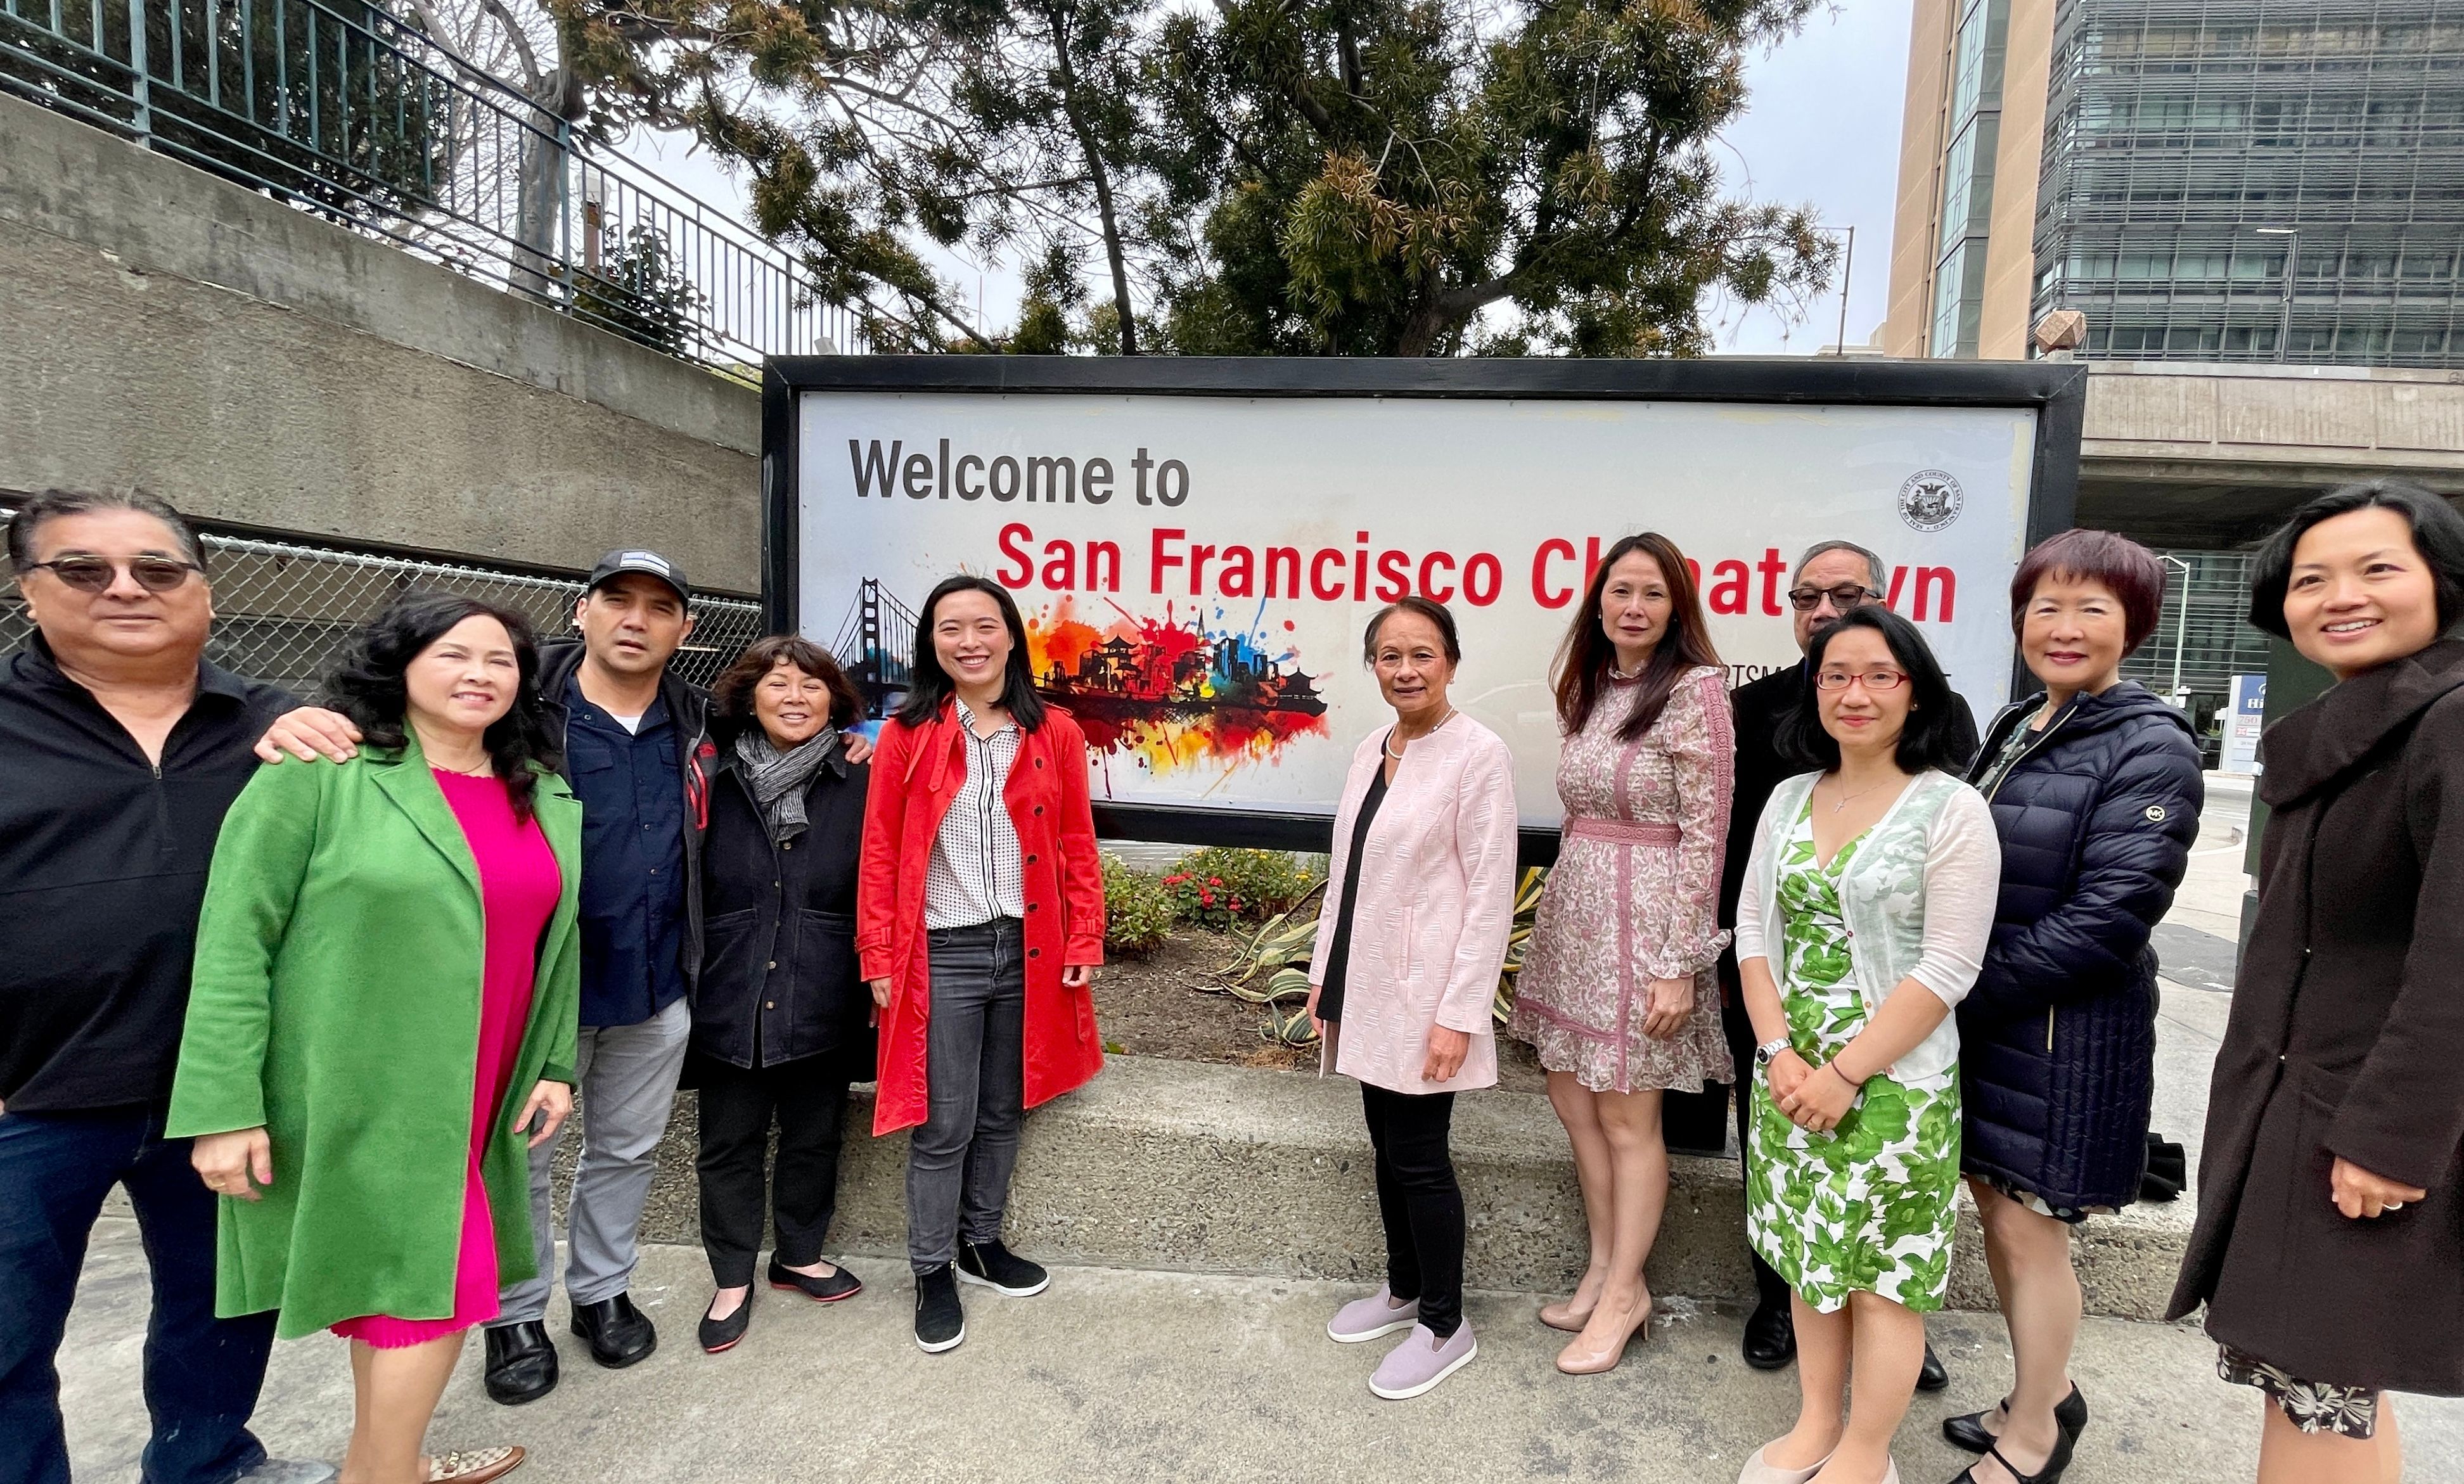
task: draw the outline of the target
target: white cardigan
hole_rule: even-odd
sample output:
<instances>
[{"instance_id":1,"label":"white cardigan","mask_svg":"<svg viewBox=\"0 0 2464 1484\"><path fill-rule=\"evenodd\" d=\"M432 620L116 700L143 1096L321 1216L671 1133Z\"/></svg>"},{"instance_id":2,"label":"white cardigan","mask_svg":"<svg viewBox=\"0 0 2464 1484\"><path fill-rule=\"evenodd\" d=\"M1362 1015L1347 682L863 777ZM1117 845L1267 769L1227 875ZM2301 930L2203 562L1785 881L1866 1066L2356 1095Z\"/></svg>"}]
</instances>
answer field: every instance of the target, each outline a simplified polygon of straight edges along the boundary
<instances>
[{"instance_id":1,"label":"white cardigan","mask_svg":"<svg viewBox=\"0 0 2464 1484\"><path fill-rule=\"evenodd\" d=\"M1839 881L1841 906L1853 940L1853 970L1869 1018L1902 981L1912 978L1955 1009L1979 975L1995 919L2001 874L2001 847L1989 807L1974 788L1945 773L1928 772L1912 780L1858 846ZM1770 963L1764 925L1777 925L1777 855L1793 829L1820 773L1788 778L1773 791L1758 824L1734 933L1738 963L1759 957ZM1886 1070L1894 1080L1912 1086L1947 1082L1955 1070L1959 1049L1956 1016L1947 1016L1928 1037Z\"/></svg>"}]
</instances>

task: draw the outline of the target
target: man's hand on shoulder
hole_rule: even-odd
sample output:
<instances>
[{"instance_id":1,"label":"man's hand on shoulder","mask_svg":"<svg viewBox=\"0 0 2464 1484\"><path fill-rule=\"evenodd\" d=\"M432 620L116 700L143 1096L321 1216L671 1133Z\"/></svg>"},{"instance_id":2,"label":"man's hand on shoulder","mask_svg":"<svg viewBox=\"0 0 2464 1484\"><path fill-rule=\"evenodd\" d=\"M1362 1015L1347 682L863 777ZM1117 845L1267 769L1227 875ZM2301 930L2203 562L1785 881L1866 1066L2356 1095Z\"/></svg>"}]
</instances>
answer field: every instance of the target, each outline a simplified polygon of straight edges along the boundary
<instances>
[{"instance_id":1,"label":"man's hand on shoulder","mask_svg":"<svg viewBox=\"0 0 2464 1484\"><path fill-rule=\"evenodd\" d=\"M256 757L267 763L280 763L286 756L308 762L322 758L341 763L355 757L363 733L347 717L336 711L315 707L301 707L277 717L253 749Z\"/></svg>"},{"instance_id":2,"label":"man's hand on shoulder","mask_svg":"<svg viewBox=\"0 0 2464 1484\"><path fill-rule=\"evenodd\" d=\"M850 765L860 765L868 762L875 750L871 740L860 734L850 731L843 734L843 743L847 759Z\"/></svg>"}]
</instances>

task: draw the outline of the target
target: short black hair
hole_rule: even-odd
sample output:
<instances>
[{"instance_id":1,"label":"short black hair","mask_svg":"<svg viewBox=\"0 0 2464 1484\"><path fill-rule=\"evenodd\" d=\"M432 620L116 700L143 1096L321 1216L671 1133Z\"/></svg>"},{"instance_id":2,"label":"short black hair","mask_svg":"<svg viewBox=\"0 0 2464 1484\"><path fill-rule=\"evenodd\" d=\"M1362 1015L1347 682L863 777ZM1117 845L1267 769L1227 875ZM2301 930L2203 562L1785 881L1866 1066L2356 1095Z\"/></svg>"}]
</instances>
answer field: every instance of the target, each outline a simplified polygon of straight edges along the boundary
<instances>
[{"instance_id":1,"label":"short black hair","mask_svg":"<svg viewBox=\"0 0 2464 1484\"><path fill-rule=\"evenodd\" d=\"M556 770L561 760L557 730L551 727L538 682L539 659L534 631L524 615L460 594L413 587L402 590L352 636L323 689L325 702L353 720L370 746L396 752L407 746L407 667L419 654L462 622L474 617L491 617L504 625L515 648L519 678L511 709L482 734L494 775L504 783L519 818L531 818L538 768Z\"/></svg>"},{"instance_id":2,"label":"short black hair","mask_svg":"<svg viewBox=\"0 0 2464 1484\"><path fill-rule=\"evenodd\" d=\"M1419 594L1410 594L1381 608L1372 616L1364 631L1363 644L1364 663L1374 664L1378 633L1387 620L1399 613L1409 613L1429 622L1439 632L1443 651L1450 665L1461 665L1462 653L1456 621L1448 608L1442 603Z\"/></svg>"},{"instance_id":3,"label":"short black hair","mask_svg":"<svg viewBox=\"0 0 2464 1484\"><path fill-rule=\"evenodd\" d=\"M2283 611L2295 549L2301 535L2328 518L2367 508L2384 508L2403 513L2410 527L2414 544L2431 569L2435 588L2439 630L2443 635L2464 618L2464 517L2450 503L2419 486L2396 479L2383 478L2343 486L2303 505L2261 545L2252 568L2249 622L2277 638L2291 638Z\"/></svg>"},{"instance_id":4,"label":"short black hair","mask_svg":"<svg viewBox=\"0 0 2464 1484\"><path fill-rule=\"evenodd\" d=\"M158 497L139 491L75 491L50 488L30 497L9 523L6 550L12 571L21 577L33 568L33 538L41 525L52 519L103 511L124 510L153 517L171 530L183 556L204 573L207 567L206 556L198 535L171 505Z\"/></svg>"},{"instance_id":5,"label":"short black hair","mask_svg":"<svg viewBox=\"0 0 2464 1484\"><path fill-rule=\"evenodd\" d=\"M1024 733L1039 731L1046 706L1036 692L1028 635L1019 607L1007 589L986 576L961 573L945 578L933 589L921 606L914 635L910 685L895 718L910 728L922 726L937 716L944 703L956 694L956 683L939 663L933 638L937 605L945 599L960 592L980 592L992 597L1012 639L1001 704Z\"/></svg>"},{"instance_id":6,"label":"short black hair","mask_svg":"<svg viewBox=\"0 0 2464 1484\"><path fill-rule=\"evenodd\" d=\"M1840 765L1838 743L1821 727L1815 682L1829 643L1853 628L1869 628L1879 632L1909 680L1912 708L1896 747L1895 761L1902 770L1912 775L1932 769L1961 775L1969 761L1959 742L1954 716L1958 706L1947 677L1919 630L1909 621L1880 605L1868 603L1814 631L1802 666L1797 702L1780 720L1778 741L1782 753L1829 771Z\"/></svg>"}]
</instances>

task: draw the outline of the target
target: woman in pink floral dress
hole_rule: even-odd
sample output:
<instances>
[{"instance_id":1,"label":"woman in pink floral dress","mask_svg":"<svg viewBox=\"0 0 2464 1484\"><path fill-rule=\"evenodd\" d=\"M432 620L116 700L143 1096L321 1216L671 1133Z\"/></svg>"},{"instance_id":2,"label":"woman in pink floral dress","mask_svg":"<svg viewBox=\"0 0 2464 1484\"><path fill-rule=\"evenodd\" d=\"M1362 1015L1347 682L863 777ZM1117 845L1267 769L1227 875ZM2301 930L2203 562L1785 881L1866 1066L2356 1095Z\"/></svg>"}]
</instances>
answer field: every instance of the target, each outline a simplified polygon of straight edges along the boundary
<instances>
[{"instance_id":1,"label":"woman in pink floral dress","mask_svg":"<svg viewBox=\"0 0 2464 1484\"><path fill-rule=\"evenodd\" d=\"M1552 1102L1572 1139L1590 1233L1590 1266L1572 1298L1543 1307L1542 1321L1578 1334L1556 1360L1567 1374L1610 1370L1653 1310L1642 1271L1666 1202L1669 1169L1661 1119L1661 1093L1731 1079L1714 968L1727 935L1718 928L1718 901L1733 767L1733 733L1723 667L1710 644L1695 583L1681 553L1663 536L1648 533L1620 539L1596 570L1556 661L1555 692L1563 740L1556 782L1565 816L1561 857L1550 874L1521 972L1510 1033L1537 1048Z\"/></svg>"}]
</instances>

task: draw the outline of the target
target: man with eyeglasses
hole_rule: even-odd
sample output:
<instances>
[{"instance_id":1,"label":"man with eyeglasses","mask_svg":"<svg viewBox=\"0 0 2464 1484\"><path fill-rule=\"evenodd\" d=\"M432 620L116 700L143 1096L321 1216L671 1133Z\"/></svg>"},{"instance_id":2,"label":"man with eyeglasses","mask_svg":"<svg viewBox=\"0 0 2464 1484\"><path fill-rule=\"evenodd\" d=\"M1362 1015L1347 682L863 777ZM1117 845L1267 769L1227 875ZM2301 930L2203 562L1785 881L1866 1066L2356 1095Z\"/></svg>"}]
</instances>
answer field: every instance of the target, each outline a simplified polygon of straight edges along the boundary
<instances>
[{"instance_id":1,"label":"man with eyeglasses","mask_svg":"<svg viewBox=\"0 0 2464 1484\"><path fill-rule=\"evenodd\" d=\"M1736 747L1733 797L1722 890L1721 924L1732 929L1755 833L1764 806L1780 781L1807 771L1811 764L1782 757L1775 745L1781 716L1795 706L1805 685L1802 661L1743 686L1731 693ZM1802 656L1815 632L1852 609L1884 600L1888 575L1879 555L1843 539L1818 542L1798 558L1789 591L1795 644ZM1795 1346L1790 1291L1784 1279L1749 1247L1757 1283L1757 1304L1745 1328L1742 1356L1758 1369L1780 1369L1794 1360ZM1732 949L1720 958L1727 1036L1735 1064L1738 1147L1743 1160L1754 1070L1754 1035L1744 1005ZM1964 754L1972 756L1978 743L1972 712L1956 693L1956 738ZM1947 1374L1928 1344L1919 1388L1938 1391L1947 1386Z\"/></svg>"},{"instance_id":2,"label":"man with eyeglasses","mask_svg":"<svg viewBox=\"0 0 2464 1484\"><path fill-rule=\"evenodd\" d=\"M303 1484L334 1477L324 1464L270 1460L249 1429L275 1327L274 1314L215 1318L216 1201L189 1165L189 1142L161 1133L187 1002L194 937L209 859L224 814L258 766L251 747L291 698L202 659L214 613L200 544L171 507L144 494L87 495L52 491L33 496L9 525L7 555L37 633L0 665L0 1484L69 1484L56 1358L93 1226L113 1185L124 1186L140 1226L153 1286L143 1386L153 1429L141 1465L144 1484L226 1484L233 1478Z\"/></svg>"}]
</instances>

